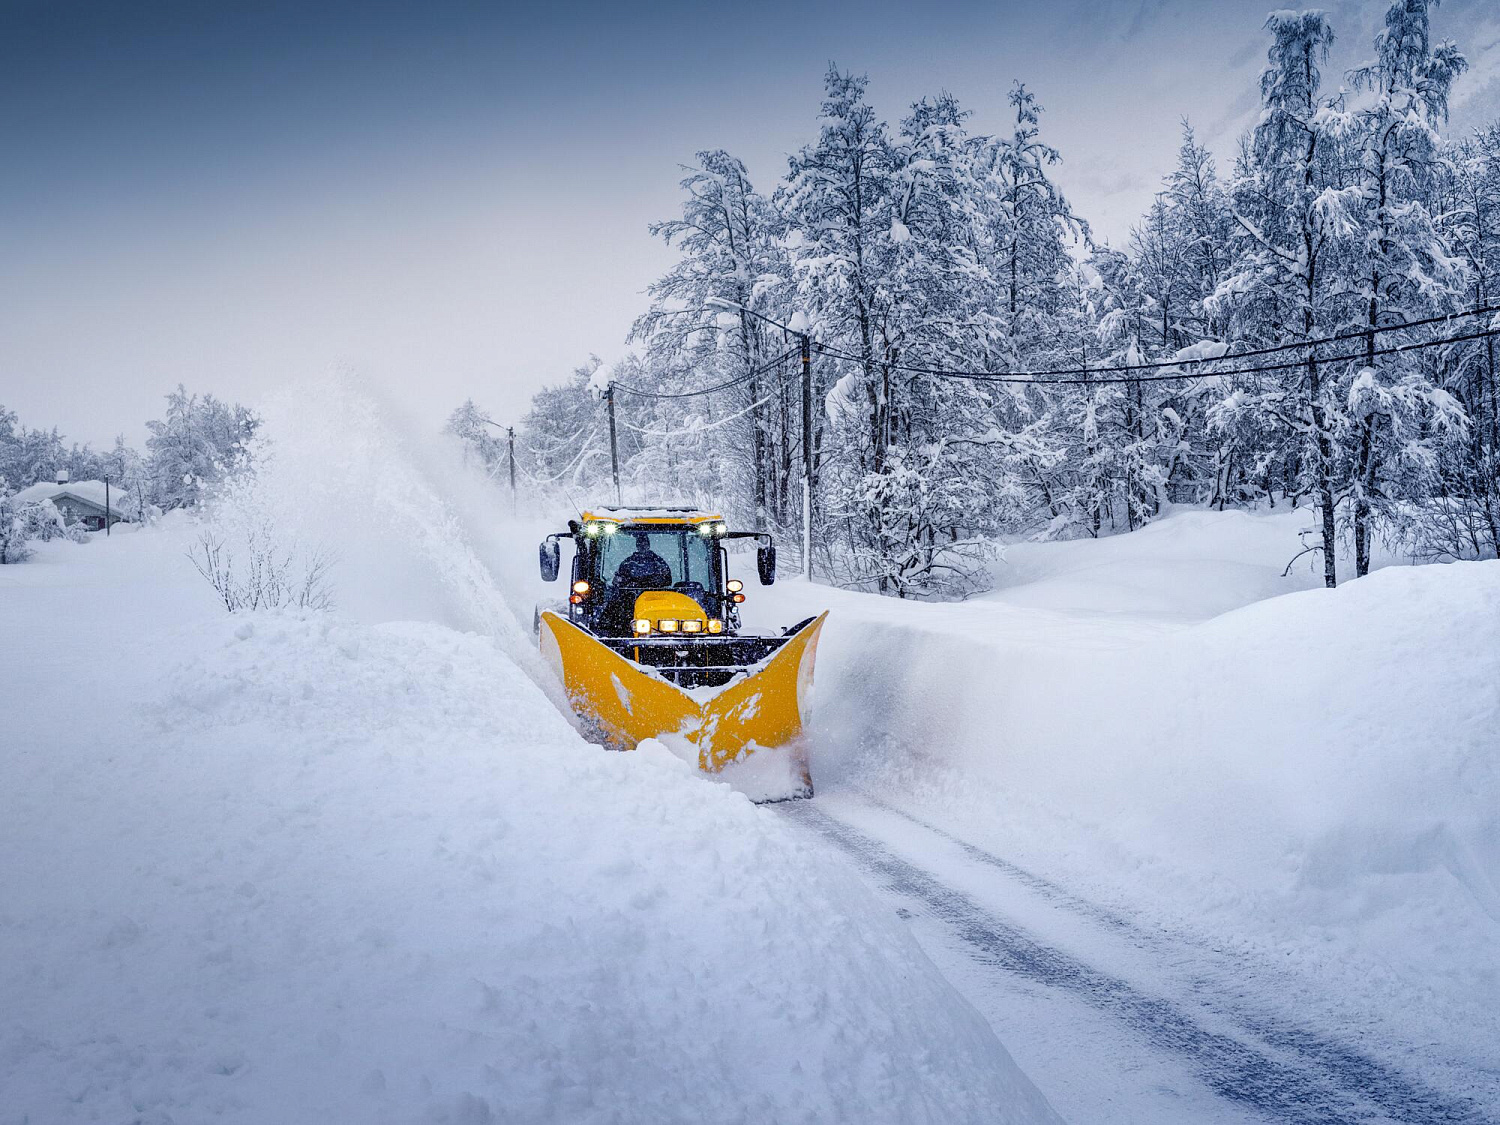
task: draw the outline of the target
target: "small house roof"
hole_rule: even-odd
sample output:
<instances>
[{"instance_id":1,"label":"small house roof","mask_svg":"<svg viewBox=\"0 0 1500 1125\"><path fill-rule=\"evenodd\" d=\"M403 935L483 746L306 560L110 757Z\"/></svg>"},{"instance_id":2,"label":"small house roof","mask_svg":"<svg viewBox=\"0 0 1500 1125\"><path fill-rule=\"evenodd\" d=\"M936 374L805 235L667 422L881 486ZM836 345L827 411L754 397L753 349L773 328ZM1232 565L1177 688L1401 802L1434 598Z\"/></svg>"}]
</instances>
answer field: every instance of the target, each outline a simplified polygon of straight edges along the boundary
<instances>
[{"instance_id":1,"label":"small house roof","mask_svg":"<svg viewBox=\"0 0 1500 1125\"><path fill-rule=\"evenodd\" d=\"M45 500L55 501L68 496L103 511L106 509L106 487L104 481L88 480L60 484L53 482L40 482L20 491L12 498L15 504L38 503ZM109 509L112 515L122 518L122 512L118 502L119 488L111 488Z\"/></svg>"}]
</instances>

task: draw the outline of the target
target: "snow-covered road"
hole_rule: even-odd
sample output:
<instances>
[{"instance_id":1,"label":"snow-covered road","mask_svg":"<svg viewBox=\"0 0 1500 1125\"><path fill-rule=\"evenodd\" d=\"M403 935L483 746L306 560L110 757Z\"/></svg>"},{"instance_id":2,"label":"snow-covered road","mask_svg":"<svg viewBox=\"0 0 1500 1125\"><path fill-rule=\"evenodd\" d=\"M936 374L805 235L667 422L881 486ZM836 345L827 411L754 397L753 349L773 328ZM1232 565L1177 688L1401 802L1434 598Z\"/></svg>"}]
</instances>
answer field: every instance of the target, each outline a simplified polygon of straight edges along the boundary
<instances>
[{"instance_id":1,"label":"snow-covered road","mask_svg":"<svg viewBox=\"0 0 1500 1125\"><path fill-rule=\"evenodd\" d=\"M1316 1029L1300 1026L1266 1003L1276 984L1254 965L1165 929L1150 929L866 793L838 791L810 801L779 805L779 813L850 858L908 922L931 958L988 1019L1060 1111L1072 1119L1131 1123L1276 1121L1300 1125L1368 1125L1387 1122L1479 1125L1497 1120L1493 1103L1443 1093Z\"/></svg>"}]
</instances>

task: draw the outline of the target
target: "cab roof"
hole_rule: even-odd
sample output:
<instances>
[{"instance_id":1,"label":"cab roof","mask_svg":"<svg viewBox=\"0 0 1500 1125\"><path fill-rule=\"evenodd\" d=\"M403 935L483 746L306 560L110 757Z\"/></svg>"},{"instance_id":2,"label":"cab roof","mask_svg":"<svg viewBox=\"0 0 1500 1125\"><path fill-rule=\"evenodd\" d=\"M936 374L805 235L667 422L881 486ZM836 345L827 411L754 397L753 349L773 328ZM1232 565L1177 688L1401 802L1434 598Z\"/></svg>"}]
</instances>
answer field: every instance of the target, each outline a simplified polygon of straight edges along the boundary
<instances>
[{"instance_id":1,"label":"cab roof","mask_svg":"<svg viewBox=\"0 0 1500 1125\"><path fill-rule=\"evenodd\" d=\"M694 525L706 522L723 522L723 515L709 510L687 507L617 507L601 506L585 510L580 517L581 523L606 521L624 524L671 524Z\"/></svg>"}]
</instances>

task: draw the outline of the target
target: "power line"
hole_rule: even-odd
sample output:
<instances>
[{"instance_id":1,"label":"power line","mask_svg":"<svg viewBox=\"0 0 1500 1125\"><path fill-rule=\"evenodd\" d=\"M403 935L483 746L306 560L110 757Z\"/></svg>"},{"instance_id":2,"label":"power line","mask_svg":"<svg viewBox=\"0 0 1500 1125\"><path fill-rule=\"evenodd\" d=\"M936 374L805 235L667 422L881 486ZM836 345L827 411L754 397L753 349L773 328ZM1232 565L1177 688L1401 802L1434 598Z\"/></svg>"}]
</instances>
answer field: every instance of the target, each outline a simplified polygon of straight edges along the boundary
<instances>
[{"instance_id":1,"label":"power line","mask_svg":"<svg viewBox=\"0 0 1500 1125\"><path fill-rule=\"evenodd\" d=\"M536 484L547 484L556 482L575 468L591 453L602 453L602 450L595 450L591 444L598 431L598 427L596 423L590 430L579 451L562 470L553 476L545 478L538 477L531 473L522 466L522 472Z\"/></svg>"},{"instance_id":2,"label":"power line","mask_svg":"<svg viewBox=\"0 0 1500 1125\"><path fill-rule=\"evenodd\" d=\"M900 364L889 364L890 369L937 377L967 381L1043 385L1090 385L1182 381L1273 372L1303 367L1311 360L1320 363L1333 363L1373 356L1382 356L1500 336L1500 329L1491 328L1461 335L1330 356L1307 356L1294 361L1271 365L1153 375L1101 377L1096 373L1125 370L1146 370L1164 367L1223 362L1225 358L1241 358L1254 353L1241 353L1232 357L1219 357L1122 367L1078 368L1059 369L1055 372L980 372L919 367ZM863 362L862 357L814 342L813 348L823 354L856 362ZM1278 352L1292 347L1311 348L1332 340L1364 338L1369 330L1346 336L1277 347ZM1449 319L1441 316L1428 321L1392 326L1386 329L1408 328ZM1052 374L1082 377L1053 378Z\"/></svg>"},{"instance_id":3,"label":"power line","mask_svg":"<svg viewBox=\"0 0 1500 1125\"><path fill-rule=\"evenodd\" d=\"M616 382L609 384L613 389L644 398L666 399L687 398L713 393L736 386L783 363L799 350L795 346L776 358L750 371L723 383L708 387L679 392L663 392L647 390Z\"/></svg>"},{"instance_id":4,"label":"power line","mask_svg":"<svg viewBox=\"0 0 1500 1125\"><path fill-rule=\"evenodd\" d=\"M618 425L643 435L658 437L687 437L719 428L748 414L773 400L777 395L778 391L773 391L756 402L724 418L696 426L688 426L674 430L657 430L640 427L623 420Z\"/></svg>"}]
</instances>

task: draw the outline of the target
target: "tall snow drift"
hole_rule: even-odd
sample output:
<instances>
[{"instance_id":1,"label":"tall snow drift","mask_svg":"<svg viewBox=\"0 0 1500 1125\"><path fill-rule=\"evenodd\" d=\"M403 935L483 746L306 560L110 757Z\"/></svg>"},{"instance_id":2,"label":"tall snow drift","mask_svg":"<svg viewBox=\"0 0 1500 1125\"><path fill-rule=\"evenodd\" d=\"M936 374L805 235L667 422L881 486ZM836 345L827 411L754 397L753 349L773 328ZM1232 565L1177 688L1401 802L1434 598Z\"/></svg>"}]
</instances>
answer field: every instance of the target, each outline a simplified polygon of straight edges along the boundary
<instances>
[{"instance_id":1,"label":"tall snow drift","mask_svg":"<svg viewBox=\"0 0 1500 1125\"><path fill-rule=\"evenodd\" d=\"M1382 1014L1408 1041L1443 1040L1460 1052L1500 1035L1500 778L1500 562L1388 567L1333 590L1309 589L1270 598L1304 514L1182 513L1134 535L1013 552L1027 584L963 606L910 606L857 594L836 598L820 655L814 774L826 793L845 781L929 810L952 830L1095 897L1249 948ZM808 592L791 585L779 596L796 601Z\"/></svg>"}]
</instances>

